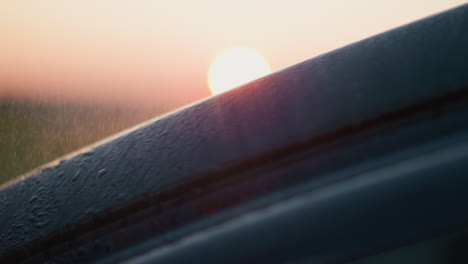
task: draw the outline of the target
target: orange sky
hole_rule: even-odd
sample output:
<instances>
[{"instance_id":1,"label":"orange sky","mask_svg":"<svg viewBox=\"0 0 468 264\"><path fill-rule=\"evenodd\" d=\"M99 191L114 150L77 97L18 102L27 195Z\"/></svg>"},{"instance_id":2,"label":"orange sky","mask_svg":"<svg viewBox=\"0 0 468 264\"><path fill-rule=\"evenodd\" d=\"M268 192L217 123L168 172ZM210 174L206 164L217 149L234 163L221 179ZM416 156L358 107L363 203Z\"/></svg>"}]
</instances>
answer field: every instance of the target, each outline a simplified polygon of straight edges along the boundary
<instances>
[{"instance_id":1,"label":"orange sky","mask_svg":"<svg viewBox=\"0 0 468 264\"><path fill-rule=\"evenodd\" d=\"M139 104L162 104L178 106L209 95L207 73L210 64L219 51L231 46L239 45L251 47L259 51L269 62L273 70L279 69L380 32L464 3L457 0L346 0L336 1L295 0L285 1L263 0L247 0L225 1L213 0L181 1L125 0L37 0L0 1L0 96L23 95L72 99L87 101L129 102Z\"/></svg>"}]
</instances>

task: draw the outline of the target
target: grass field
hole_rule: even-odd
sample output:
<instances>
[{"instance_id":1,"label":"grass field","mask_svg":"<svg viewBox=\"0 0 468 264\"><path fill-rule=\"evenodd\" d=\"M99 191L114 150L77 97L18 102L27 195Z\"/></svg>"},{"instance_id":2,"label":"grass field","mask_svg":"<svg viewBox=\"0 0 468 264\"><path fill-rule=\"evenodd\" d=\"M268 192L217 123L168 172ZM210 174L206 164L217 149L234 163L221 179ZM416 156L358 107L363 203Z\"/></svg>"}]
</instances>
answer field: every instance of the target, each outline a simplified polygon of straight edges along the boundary
<instances>
[{"instance_id":1,"label":"grass field","mask_svg":"<svg viewBox=\"0 0 468 264\"><path fill-rule=\"evenodd\" d=\"M0 184L5 182L68 153L157 115L161 111L132 109L127 107L79 105L35 103L3 99L0 103Z\"/></svg>"}]
</instances>

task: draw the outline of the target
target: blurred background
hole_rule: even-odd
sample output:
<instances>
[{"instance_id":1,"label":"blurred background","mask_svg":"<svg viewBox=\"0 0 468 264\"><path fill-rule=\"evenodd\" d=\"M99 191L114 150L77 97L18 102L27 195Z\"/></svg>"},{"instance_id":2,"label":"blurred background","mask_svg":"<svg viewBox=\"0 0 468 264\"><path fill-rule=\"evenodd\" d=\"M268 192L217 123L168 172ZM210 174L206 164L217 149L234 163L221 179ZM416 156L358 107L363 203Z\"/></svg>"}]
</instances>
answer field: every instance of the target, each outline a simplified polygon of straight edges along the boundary
<instances>
[{"instance_id":1,"label":"blurred background","mask_svg":"<svg viewBox=\"0 0 468 264\"><path fill-rule=\"evenodd\" d=\"M39 1L13 0L0 2L0 184L70 152L143 121L195 101L210 96L207 76L210 65L221 50L235 46L251 47L262 54L274 71L370 36L461 4L466 1L450 0L333 0L326 1L304 0L277 1L271 0L242 0L230 1L208 0L187 1L131 0L45 0Z\"/></svg>"}]
</instances>

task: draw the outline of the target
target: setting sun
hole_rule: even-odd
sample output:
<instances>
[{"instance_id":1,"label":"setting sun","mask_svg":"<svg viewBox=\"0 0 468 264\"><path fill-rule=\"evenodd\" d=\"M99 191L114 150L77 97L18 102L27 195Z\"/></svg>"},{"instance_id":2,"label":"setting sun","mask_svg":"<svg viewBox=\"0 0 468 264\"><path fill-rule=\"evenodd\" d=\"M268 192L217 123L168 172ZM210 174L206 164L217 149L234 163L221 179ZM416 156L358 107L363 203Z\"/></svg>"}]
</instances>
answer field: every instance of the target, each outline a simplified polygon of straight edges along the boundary
<instances>
[{"instance_id":1,"label":"setting sun","mask_svg":"<svg viewBox=\"0 0 468 264\"><path fill-rule=\"evenodd\" d=\"M271 71L267 61L256 51L249 48L237 47L235 48L231 48L224 51L219 55L216 58L211 65L208 76L209 85L212 94L218 94L226 91L261 77L270 73Z\"/></svg>"}]
</instances>

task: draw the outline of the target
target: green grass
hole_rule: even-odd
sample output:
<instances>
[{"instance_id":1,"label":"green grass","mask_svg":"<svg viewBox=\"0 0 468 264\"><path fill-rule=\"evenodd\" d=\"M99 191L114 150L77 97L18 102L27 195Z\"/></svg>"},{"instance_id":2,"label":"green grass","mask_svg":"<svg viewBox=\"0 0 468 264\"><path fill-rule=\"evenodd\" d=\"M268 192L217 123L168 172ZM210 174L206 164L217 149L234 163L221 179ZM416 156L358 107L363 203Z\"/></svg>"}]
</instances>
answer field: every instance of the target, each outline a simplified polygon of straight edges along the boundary
<instances>
[{"instance_id":1,"label":"green grass","mask_svg":"<svg viewBox=\"0 0 468 264\"><path fill-rule=\"evenodd\" d=\"M10 180L35 168L62 156L72 151L76 150L145 120L161 112L160 111L140 110L123 107L114 107L56 104L34 103L22 101L5 100L0 100L0 184Z\"/></svg>"}]
</instances>

